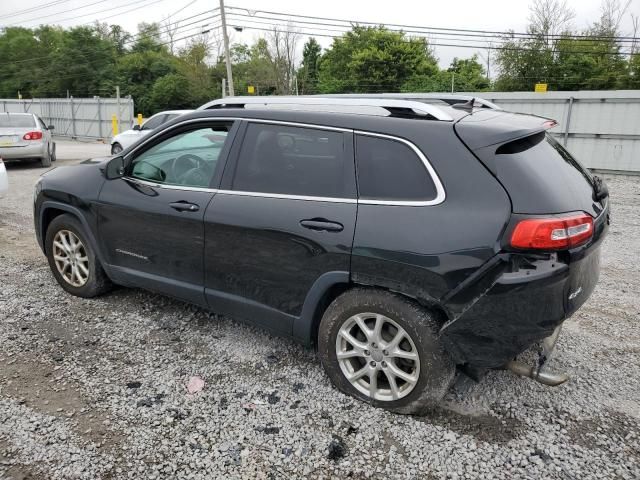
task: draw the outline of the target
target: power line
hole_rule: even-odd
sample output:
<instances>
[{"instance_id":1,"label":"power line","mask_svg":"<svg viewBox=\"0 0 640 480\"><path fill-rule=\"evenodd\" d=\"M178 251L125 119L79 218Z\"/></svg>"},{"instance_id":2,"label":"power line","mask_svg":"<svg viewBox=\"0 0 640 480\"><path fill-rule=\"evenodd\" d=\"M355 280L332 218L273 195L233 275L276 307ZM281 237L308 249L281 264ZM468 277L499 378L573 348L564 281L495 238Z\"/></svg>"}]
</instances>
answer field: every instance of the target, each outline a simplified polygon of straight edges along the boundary
<instances>
[{"instance_id":1,"label":"power line","mask_svg":"<svg viewBox=\"0 0 640 480\"><path fill-rule=\"evenodd\" d=\"M90 7L97 4L104 3L109 0L98 0L96 2L79 7L71 9L61 11L53 13L46 15L35 17L28 19L24 19L14 23L10 24L10 26L15 26L34 21L39 21L43 19L69 12L78 10ZM101 13L99 12L93 12L86 15L90 15L94 13ZM78 17L87 16L85 15L81 15ZM70 17L73 18L78 18L76 17ZM59 19L55 21L60 21Z\"/></svg>"},{"instance_id":2,"label":"power line","mask_svg":"<svg viewBox=\"0 0 640 480\"><path fill-rule=\"evenodd\" d=\"M167 20L171 18L172 16L176 15L190 6L197 2L199 0L193 0L187 4L168 16L167 19Z\"/></svg>"},{"instance_id":3,"label":"power line","mask_svg":"<svg viewBox=\"0 0 640 480\"><path fill-rule=\"evenodd\" d=\"M479 45L446 43L437 41L439 42L429 42L429 45L436 47L447 47L471 49L483 49L503 51L539 52L540 50L536 48L531 48L512 46ZM604 56L614 56L623 55L619 52L603 51L582 51L570 49L566 50L560 49L550 49L548 53L565 53ZM292 30L296 33L307 36L311 36L331 38L341 38L341 35L334 35L323 33L318 33L317 31L299 30ZM263 28L252 26L241 26L250 30L255 30L269 32L273 32L273 28ZM414 36L415 39L429 40L429 37ZM284 27L290 28L290 25L285 25ZM412 40L403 40L407 42Z\"/></svg>"},{"instance_id":4,"label":"power line","mask_svg":"<svg viewBox=\"0 0 640 480\"><path fill-rule=\"evenodd\" d=\"M398 29L394 27L393 23L384 25L391 31L401 31L405 33L416 33L424 35L440 35L445 38L450 36L455 37L470 37L475 40L481 39L495 42L496 41L508 42L520 38L514 37L510 32L492 33L494 32L478 33L463 33L466 31L456 31L447 29L433 30L429 27L424 27L404 28ZM320 21L322 22L296 19L294 23L301 24L327 26L337 27L350 30L355 26L361 23L357 21L343 20L333 20L332 22ZM228 14L247 18L281 22L290 20L278 17L255 14L245 14L232 12ZM562 36L557 39L564 39L589 42L594 41L595 37L590 36L574 38L571 36ZM620 38L619 43L632 43L638 41L634 36L627 39ZM537 40L541 39L541 35L531 34L529 38L521 37L525 39ZM254 22L267 24L270 22L261 22L258 20L250 20ZM596 37L601 40L604 37ZM283 16L288 14L279 14ZM323 28L315 27L323 30Z\"/></svg>"},{"instance_id":5,"label":"power line","mask_svg":"<svg viewBox=\"0 0 640 480\"><path fill-rule=\"evenodd\" d=\"M34 12L43 9L52 7L62 3L65 3L71 0L57 0L52 2L47 2L25 9L21 10L8 14L3 14L3 18L6 18L18 16Z\"/></svg>"},{"instance_id":6,"label":"power line","mask_svg":"<svg viewBox=\"0 0 640 480\"><path fill-rule=\"evenodd\" d=\"M348 20L325 17L313 16L261 10L255 10L257 12L288 17L305 18L315 20L322 20L355 24L377 26L384 25L388 27L394 27L404 29L426 29L435 31L460 32L486 34L495 34L508 36L536 38L542 36L546 38L559 38L557 39L567 38L562 34L551 34L547 35L509 31L499 31L483 30L463 29L422 26L395 24L383 22L371 22L359 20ZM623 39L640 40L640 37L620 36L597 36L601 39L613 39L611 40ZM246 11L249 16L253 16L249 9L231 6L227 6L228 9L242 10ZM592 38L591 35L572 34L571 37L582 38Z\"/></svg>"},{"instance_id":7,"label":"power line","mask_svg":"<svg viewBox=\"0 0 640 480\"><path fill-rule=\"evenodd\" d=\"M105 17L104 17L99 20L105 20L123 15L143 8L147 8L152 5L165 1L167 0L157 0L149 2L143 5L140 5L136 7ZM144 3L145 2L149 0L141 0L140 3ZM110 10L108 10L103 11L106 12ZM69 20L70 19L66 19L65 21Z\"/></svg>"}]
</instances>

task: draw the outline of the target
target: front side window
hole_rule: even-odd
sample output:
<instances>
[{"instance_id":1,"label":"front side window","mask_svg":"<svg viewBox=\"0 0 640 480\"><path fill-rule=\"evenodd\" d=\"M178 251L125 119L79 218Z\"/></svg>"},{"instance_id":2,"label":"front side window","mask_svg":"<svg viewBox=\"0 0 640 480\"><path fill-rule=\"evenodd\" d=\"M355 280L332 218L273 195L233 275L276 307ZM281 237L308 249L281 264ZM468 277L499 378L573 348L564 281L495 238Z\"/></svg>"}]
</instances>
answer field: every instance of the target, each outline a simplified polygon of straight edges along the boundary
<instances>
[{"instance_id":1,"label":"front side window","mask_svg":"<svg viewBox=\"0 0 640 480\"><path fill-rule=\"evenodd\" d=\"M346 162L344 134L340 132L309 128L254 123L250 123L247 127L234 176L233 189L240 191L318 197L347 197L349 173L353 176L353 162Z\"/></svg>"},{"instance_id":2,"label":"front side window","mask_svg":"<svg viewBox=\"0 0 640 480\"><path fill-rule=\"evenodd\" d=\"M160 184L194 187L209 187L218 163L219 158L226 141L231 124L222 124L215 126L209 126L175 134L150 148L134 159L131 172L132 177Z\"/></svg>"},{"instance_id":3,"label":"front side window","mask_svg":"<svg viewBox=\"0 0 640 480\"><path fill-rule=\"evenodd\" d=\"M157 115L152 117L142 125L141 130L151 130L155 129L164 123L165 123L166 115L164 114L159 114Z\"/></svg>"},{"instance_id":4,"label":"front side window","mask_svg":"<svg viewBox=\"0 0 640 480\"><path fill-rule=\"evenodd\" d=\"M421 159L412 148L402 142L391 139L365 135L356 135L356 155L358 190L360 199L398 201L428 201L436 198L437 192L435 184Z\"/></svg>"}]
</instances>

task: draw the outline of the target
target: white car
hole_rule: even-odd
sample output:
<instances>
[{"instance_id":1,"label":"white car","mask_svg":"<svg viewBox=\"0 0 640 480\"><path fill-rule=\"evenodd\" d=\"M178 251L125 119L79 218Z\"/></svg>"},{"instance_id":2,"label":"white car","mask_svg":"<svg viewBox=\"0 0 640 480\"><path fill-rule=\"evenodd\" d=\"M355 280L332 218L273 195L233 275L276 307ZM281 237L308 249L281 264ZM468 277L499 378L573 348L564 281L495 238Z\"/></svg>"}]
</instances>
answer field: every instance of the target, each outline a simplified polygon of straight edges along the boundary
<instances>
[{"instance_id":1,"label":"white car","mask_svg":"<svg viewBox=\"0 0 640 480\"><path fill-rule=\"evenodd\" d=\"M157 113L149 118L141 125L136 124L129 130L123 132L113 137L111 141L111 154L114 155L119 153L133 144L141 138L145 136L163 124L181 115L192 112L194 110L171 110Z\"/></svg>"},{"instance_id":2,"label":"white car","mask_svg":"<svg viewBox=\"0 0 640 480\"><path fill-rule=\"evenodd\" d=\"M0 158L0 197L2 197L8 190L8 176L2 158Z\"/></svg>"},{"instance_id":3,"label":"white car","mask_svg":"<svg viewBox=\"0 0 640 480\"><path fill-rule=\"evenodd\" d=\"M0 116L0 158L6 161L13 160L38 159L43 167L51 167L51 161L55 161L55 144L52 138L53 125L47 126L38 115L30 113L16 113L2 112Z\"/></svg>"}]
</instances>

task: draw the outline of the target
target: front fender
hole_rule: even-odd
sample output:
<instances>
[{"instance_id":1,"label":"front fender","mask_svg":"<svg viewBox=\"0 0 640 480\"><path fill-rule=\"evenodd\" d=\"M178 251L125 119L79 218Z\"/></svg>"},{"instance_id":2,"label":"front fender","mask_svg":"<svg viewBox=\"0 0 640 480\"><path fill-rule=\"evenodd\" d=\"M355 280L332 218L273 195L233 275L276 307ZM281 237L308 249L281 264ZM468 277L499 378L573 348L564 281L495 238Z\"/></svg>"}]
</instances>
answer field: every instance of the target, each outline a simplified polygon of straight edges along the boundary
<instances>
[{"instance_id":1,"label":"front fender","mask_svg":"<svg viewBox=\"0 0 640 480\"><path fill-rule=\"evenodd\" d=\"M36 235L38 243L42 251L46 255L45 241L46 235L46 229L48 226L45 222L47 215L47 211L53 209L65 212L70 214L77 218L81 223L91 247L95 253L102 265L105 265L103 258L98 246L93 230L82 211L77 207L67 204L50 200L44 200L39 206L36 222Z\"/></svg>"}]
</instances>

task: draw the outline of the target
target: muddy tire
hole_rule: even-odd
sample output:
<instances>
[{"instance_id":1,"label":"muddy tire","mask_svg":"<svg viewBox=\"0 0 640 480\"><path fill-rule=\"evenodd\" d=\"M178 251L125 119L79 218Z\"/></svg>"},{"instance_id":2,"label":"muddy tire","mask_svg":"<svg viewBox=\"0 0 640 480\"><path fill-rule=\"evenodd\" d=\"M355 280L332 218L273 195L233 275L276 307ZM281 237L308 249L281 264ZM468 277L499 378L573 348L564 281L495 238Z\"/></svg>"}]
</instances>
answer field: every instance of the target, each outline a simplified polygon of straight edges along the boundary
<instances>
[{"instance_id":1,"label":"muddy tire","mask_svg":"<svg viewBox=\"0 0 640 480\"><path fill-rule=\"evenodd\" d=\"M49 265L54 276L62 288L73 295L86 298L94 297L107 292L112 288L112 284L103 269L81 224L73 215L63 214L53 220L46 231L45 248Z\"/></svg>"},{"instance_id":2,"label":"muddy tire","mask_svg":"<svg viewBox=\"0 0 640 480\"><path fill-rule=\"evenodd\" d=\"M455 376L455 364L437 339L438 323L435 316L426 309L404 297L382 290L357 288L346 292L335 300L326 310L320 323L318 334L318 349L321 362L327 374L338 389L372 405L403 414L423 414L439 402L446 393Z\"/></svg>"}]
</instances>

